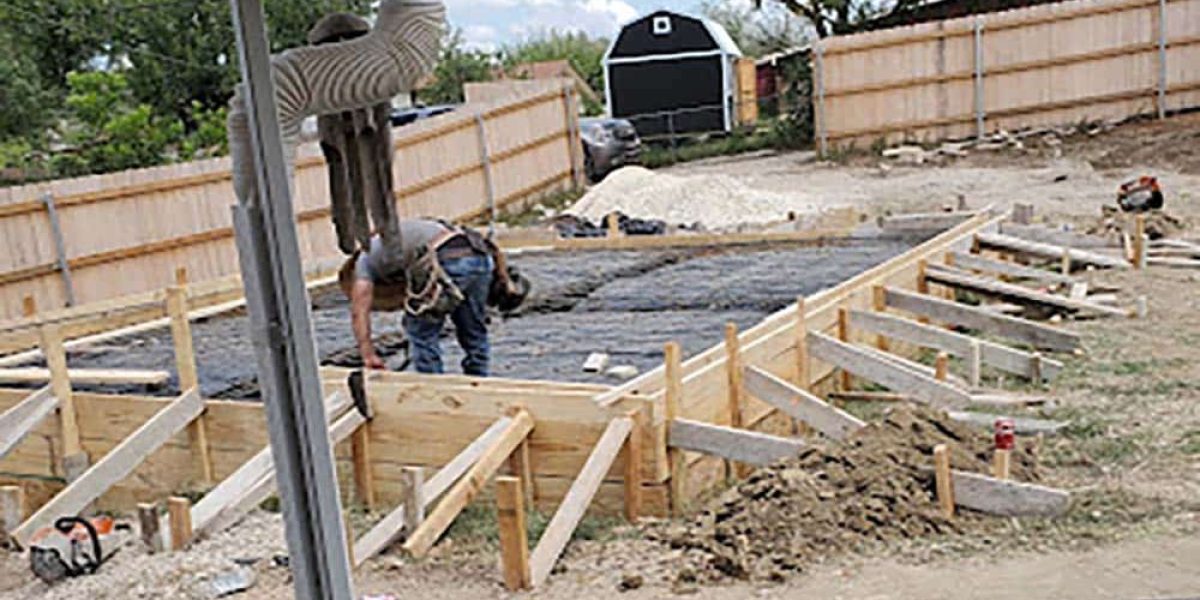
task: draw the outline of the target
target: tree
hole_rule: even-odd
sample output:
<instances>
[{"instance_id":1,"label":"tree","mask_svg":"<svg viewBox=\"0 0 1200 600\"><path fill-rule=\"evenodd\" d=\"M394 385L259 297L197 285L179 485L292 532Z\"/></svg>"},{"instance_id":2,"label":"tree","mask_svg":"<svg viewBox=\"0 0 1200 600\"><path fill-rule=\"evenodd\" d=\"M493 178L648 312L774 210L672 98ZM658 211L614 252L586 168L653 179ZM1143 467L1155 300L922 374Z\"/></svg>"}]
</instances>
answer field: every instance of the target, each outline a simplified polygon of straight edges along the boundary
<instances>
[{"instance_id":1,"label":"tree","mask_svg":"<svg viewBox=\"0 0 1200 600\"><path fill-rule=\"evenodd\" d=\"M418 90L417 95L422 102L429 104L437 104L460 103L464 101L463 85L468 82L487 81L493 79L493 58L485 52L465 48L463 37L461 30L455 29L448 33L442 49L440 59L434 70L430 84Z\"/></svg>"},{"instance_id":2,"label":"tree","mask_svg":"<svg viewBox=\"0 0 1200 600\"><path fill-rule=\"evenodd\" d=\"M54 97L45 89L35 59L12 43L8 35L0 34L0 140L15 136L31 135L36 137L48 122L48 116L44 108Z\"/></svg>"},{"instance_id":3,"label":"tree","mask_svg":"<svg viewBox=\"0 0 1200 600\"><path fill-rule=\"evenodd\" d=\"M564 32L549 30L529 38L521 42L503 47L500 52L501 62L507 71L519 64L555 60L567 60L573 70L583 78L593 90L604 90L604 80L602 59L609 42L602 38L591 38L584 32Z\"/></svg>"},{"instance_id":4,"label":"tree","mask_svg":"<svg viewBox=\"0 0 1200 600\"><path fill-rule=\"evenodd\" d=\"M862 23L869 20L907 11L920 4L923 0L893 0L893 2L878 2L871 0L774 0L792 12L805 18L811 23L818 37L824 38L830 35L841 35L859 31ZM764 0L754 0L756 8L762 8Z\"/></svg>"},{"instance_id":5,"label":"tree","mask_svg":"<svg viewBox=\"0 0 1200 600\"><path fill-rule=\"evenodd\" d=\"M754 5L747 1L709 0L702 4L702 11L705 16L723 26L745 55L757 57L797 47L808 41L807 25L804 19L790 12L779 5L769 5L756 10Z\"/></svg>"}]
</instances>

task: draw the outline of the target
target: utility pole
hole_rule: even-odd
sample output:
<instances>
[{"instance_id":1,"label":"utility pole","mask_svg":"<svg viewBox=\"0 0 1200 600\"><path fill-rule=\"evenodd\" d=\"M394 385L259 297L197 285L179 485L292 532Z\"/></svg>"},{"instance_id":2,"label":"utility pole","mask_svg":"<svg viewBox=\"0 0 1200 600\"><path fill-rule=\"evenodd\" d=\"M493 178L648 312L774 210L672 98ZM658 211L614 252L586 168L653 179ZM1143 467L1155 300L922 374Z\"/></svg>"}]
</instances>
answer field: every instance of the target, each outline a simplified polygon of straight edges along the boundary
<instances>
[{"instance_id":1,"label":"utility pole","mask_svg":"<svg viewBox=\"0 0 1200 600\"><path fill-rule=\"evenodd\" d=\"M264 399L280 500L282 505L296 598L303 600L352 600L353 592L337 482L323 402L308 297L304 281L290 189L289 171L282 142L261 0L230 0L251 136L257 194L244 199L234 206L233 217L252 338L258 361L259 382Z\"/></svg>"}]
</instances>

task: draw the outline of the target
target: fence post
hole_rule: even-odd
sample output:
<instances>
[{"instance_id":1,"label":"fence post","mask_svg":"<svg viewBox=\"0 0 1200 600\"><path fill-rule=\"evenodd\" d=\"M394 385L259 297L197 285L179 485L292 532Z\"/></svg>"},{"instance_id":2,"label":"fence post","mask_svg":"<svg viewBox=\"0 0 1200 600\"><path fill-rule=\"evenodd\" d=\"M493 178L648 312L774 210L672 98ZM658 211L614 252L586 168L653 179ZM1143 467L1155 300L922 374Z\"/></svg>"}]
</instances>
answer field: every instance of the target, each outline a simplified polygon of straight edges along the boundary
<instances>
[{"instance_id":1,"label":"fence post","mask_svg":"<svg viewBox=\"0 0 1200 600\"><path fill-rule=\"evenodd\" d=\"M1160 120L1166 117L1167 69L1167 55L1166 51L1167 39L1166 13L1167 9L1167 0L1158 0L1158 64L1157 99L1157 115Z\"/></svg>"},{"instance_id":2,"label":"fence post","mask_svg":"<svg viewBox=\"0 0 1200 600\"><path fill-rule=\"evenodd\" d=\"M815 50L814 81L816 92L816 104L815 125L818 141L818 153L820 157L825 157L828 152L828 136L825 118L825 90L823 56L823 44L818 40Z\"/></svg>"},{"instance_id":3,"label":"fence post","mask_svg":"<svg viewBox=\"0 0 1200 600\"><path fill-rule=\"evenodd\" d=\"M572 177L572 183L575 188L582 188L585 184L582 166L582 144L579 137L578 108L577 110L572 84L563 84L562 92L569 149L570 168Z\"/></svg>"},{"instance_id":4,"label":"fence post","mask_svg":"<svg viewBox=\"0 0 1200 600\"><path fill-rule=\"evenodd\" d=\"M56 262L64 287L64 292L66 300L65 305L73 307L76 303L72 278L60 221L52 192L46 192L41 199L46 208L56 253Z\"/></svg>"},{"instance_id":5,"label":"fence post","mask_svg":"<svg viewBox=\"0 0 1200 600\"><path fill-rule=\"evenodd\" d=\"M494 232L494 226L497 216L497 208L495 202L495 193L490 155L486 137L485 122L482 112L476 112L475 119L481 165L483 173L489 218L489 238Z\"/></svg>"},{"instance_id":6,"label":"fence post","mask_svg":"<svg viewBox=\"0 0 1200 600\"><path fill-rule=\"evenodd\" d=\"M982 15L976 15L973 24L974 48L974 104L976 131L976 136L981 139L985 136L984 93L984 72L982 39L983 27L983 19Z\"/></svg>"},{"instance_id":7,"label":"fence post","mask_svg":"<svg viewBox=\"0 0 1200 600\"><path fill-rule=\"evenodd\" d=\"M672 158L672 162L678 162L678 157L674 124L674 111L667 111L667 121L670 145Z\"/></svg>"}]
</instances>

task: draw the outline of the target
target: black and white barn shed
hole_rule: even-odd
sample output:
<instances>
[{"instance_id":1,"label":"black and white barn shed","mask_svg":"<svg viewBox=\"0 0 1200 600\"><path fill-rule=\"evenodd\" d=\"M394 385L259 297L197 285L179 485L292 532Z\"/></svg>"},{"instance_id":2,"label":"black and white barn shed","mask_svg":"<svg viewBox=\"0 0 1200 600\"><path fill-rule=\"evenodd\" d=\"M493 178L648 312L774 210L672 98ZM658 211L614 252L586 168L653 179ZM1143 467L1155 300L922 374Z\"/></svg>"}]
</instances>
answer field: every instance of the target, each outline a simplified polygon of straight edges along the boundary
<instances>
[{"instance_id":1,"label":"black and white barn shed","mask_svg":"<svg viewBox=\"0 0 1200 600\"><path fill-rule=\"evenodd\" d=\"M735 122L735 97L734 62L742 53L722 26L708 19L660 10L625 25L610 44L603 58L606 100L610 116L629 119L642 137L679 133L729 131Z\"/></svg>"}]
</instances>

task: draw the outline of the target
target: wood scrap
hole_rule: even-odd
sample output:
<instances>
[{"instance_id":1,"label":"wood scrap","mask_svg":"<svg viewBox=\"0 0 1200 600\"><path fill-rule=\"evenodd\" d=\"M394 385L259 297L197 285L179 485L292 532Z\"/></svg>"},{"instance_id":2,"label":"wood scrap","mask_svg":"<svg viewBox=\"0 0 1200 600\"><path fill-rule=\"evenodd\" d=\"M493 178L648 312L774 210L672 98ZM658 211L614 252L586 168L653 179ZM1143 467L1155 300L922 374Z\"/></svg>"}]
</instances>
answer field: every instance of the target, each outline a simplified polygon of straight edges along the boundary
<instances>
[{"instance_id":1,"label":"wood scrap","mask_svg":"<svg viewBox=\"0 0 1200 600\"><path fill-rule=\"evenodd\" d=\"M986 428L990 432L997 419L1010 419L1014 424L1016 433L1024 435L1034 435L1038 434L1055 435L1070 423L1062 421L1056 421L1024 417L1015 417L1006 415L959 411L947 411L948 416L953 420Z\"/></svg>"},{"instance_id":2,"label":"wood scrap","mask_svg":"<svg viewBox=\"0 0 1200 600\"><path fill-rule=\"evenodd\" d=\"M940 299L895 288L887 287L886 298L888 306L943 322L988 332L1018 342L1041 348L1069 352L1081 347L1079 334L1024 319L995 313L976 307Z\"/></svg>"},{"instance_id":3,"label":"wood scrap","mask_svg":"<svg viewBox=\"0 0 1200 600\"><path fill-rule=\"evenodd\" d=\"M999 479L979 474L953 470L952 475L954 503L958 506L1000 516L1019 517L1031 516L1040 517L1057 517L1066 512L1071 497L1068 491L1033 484Z\"/></svg>"}]
</instances>

